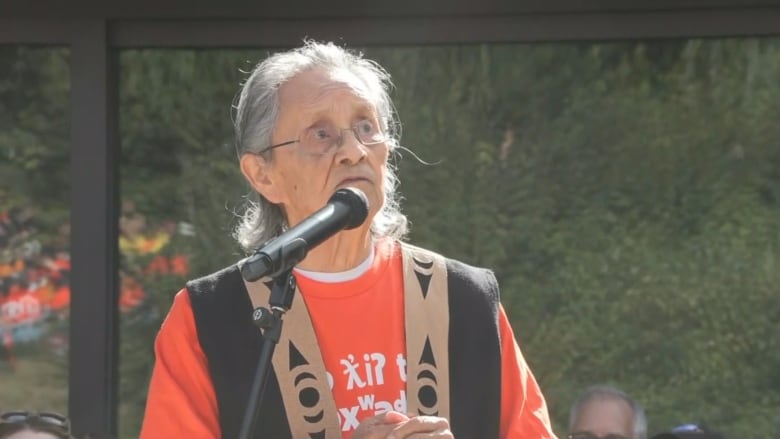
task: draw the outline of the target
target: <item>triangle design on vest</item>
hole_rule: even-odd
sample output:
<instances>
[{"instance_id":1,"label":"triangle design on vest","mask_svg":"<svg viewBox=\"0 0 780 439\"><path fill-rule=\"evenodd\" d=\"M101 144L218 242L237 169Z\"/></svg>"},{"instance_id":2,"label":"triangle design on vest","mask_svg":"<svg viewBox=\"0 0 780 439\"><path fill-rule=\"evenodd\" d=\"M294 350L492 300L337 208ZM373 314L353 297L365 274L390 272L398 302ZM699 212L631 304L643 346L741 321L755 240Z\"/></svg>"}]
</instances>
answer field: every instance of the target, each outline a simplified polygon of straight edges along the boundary
<instances>
[{"instance_id":1,"label":"triangle design on vest","mask_svg":"<svg viewBox=\"0 0 780 439\"><path fill-rule=\"evenodd\" d=\"M305 358L295 346L290 339L289 346L289 370L292 370L297 367L303 365L308 365L309 363Z\"/></svg>"},{"instance_id":2,"label":"triangle design on vest","mask_svg":"<svg viewBox=\"0 0 780 439\"><path fill-rule=\"evenodd\" d=\"M422 294L424 299L427 298L428 290L430 282L432 276L429 274L425 274L415 270L415 274L417 278L421 288Z\"/></svg>"},{"instance_id":3,"label":"triangle design on vest","mask_svg":"<svg viewBox=\"0 0 780 439\"><path fill-rule=\"evenodd\" d=\"M416 265L416 267L414 271L419 283L422 293L423 299L427 298L430 282L432 275L432 270L434 262L432 259L427 261L419 259L416 255L412 259Z\"/></svg>"},{"instance_id":4,"label":"triangle design on vest","mask_svg":"<svg viewBox=\"0 0 780 439\"><path fill-rule=\"evenodd\" d=\"M422 354L420 360L418 364L427 364L432 365L435 369L436 365L435 358L431 346L429 337L426 337L426 339Z\"/></svg>"}]
</instances>

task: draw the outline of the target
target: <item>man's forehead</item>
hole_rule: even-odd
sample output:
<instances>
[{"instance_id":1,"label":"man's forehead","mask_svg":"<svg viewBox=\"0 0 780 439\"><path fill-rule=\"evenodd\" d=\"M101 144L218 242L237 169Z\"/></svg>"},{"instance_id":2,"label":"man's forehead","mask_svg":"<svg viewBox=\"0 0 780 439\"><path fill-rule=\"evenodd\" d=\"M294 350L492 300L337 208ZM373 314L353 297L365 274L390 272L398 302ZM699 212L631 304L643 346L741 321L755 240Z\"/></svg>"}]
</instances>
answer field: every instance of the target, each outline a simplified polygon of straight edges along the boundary
<instances>
[{"instance_id":1,"label":"man's forehead","mask_svg":"<svg viewBox=\"0 0 780 439\"><path fill-rule=\"evenodd\" d=\"M363 80L353 73L345 69L332 69L316 68L299 73L283 86L280 92L282 96L299 102L306 105L313 105L334 94L341 94L352 95L369 103L371 102L371 95Z\"/></svg>"},{"instance_id":2,"label":"man's forehead","mask_svg":"<svg viewBox=\"0 0 780 439\"><path fill-rule=\"evenodd\" d=\"M633 424L633 412L631 407L627 402L617 399L606 399L596 398L585 403L581 408L575 421L573 430L579 430L592 431L599 434L608 433L617 433L622 429L630 431Z\"/></svg>"},{"instance_id":3,"label":"man's forehead","mask_svg":"<svg viewBox=\"0 0 780 439\"><path fill-rule=\"evenodd\" d=\"M365 88L365 85L361 79L354 73L346 69L342 68L336 68L327 70L326 74L332 81L349 85L354 87Z\"/></svg>"}]
</instances>

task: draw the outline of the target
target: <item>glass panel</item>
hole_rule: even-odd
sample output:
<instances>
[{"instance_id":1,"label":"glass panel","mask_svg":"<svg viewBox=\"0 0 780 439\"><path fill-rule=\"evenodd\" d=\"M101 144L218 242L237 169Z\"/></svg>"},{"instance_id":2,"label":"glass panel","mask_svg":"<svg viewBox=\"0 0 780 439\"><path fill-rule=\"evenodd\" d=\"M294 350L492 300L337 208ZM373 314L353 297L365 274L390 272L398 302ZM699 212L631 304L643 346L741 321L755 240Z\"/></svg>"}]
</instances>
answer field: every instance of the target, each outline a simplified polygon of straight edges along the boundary
<instances>
[{"instance_id":1,"label":"glass panel","mask_svg":"<svg viewBox=\"0 0 780 439\"><path fill-rule=\"evenodd\" d=\"M69 81L68 48L34 48L14 46L0 46L0 390L0 410L24 409L35 410L51 410L67 414L67 369L69 310Z\"/></svg>"},{"instance_id":2,"label":"glass panel","mask_svg":"<svg viewBox=\"0 0 780 439\"><path fill-rule=\"evenodd\" d=\"M243 182L237 171L230 126L229 107L243 74L238 69L250 69L252 65L241 60L255 60L263 55L259 52L166 51L148 50L144 51L123 51L120 56L120 81L121 195L120 242L122 287L120 298L121 345L120 354L120 438L138 437L153 358L153 339L176 293L188 279L209 273L215 267L229 264L238 258L238 247L232 245L228 226L232 220L231 207L237 207Z\"/></svg>"},{"instance_id":3,"label":"glass panel","mask_svg":"<svg viewBox=\"0 0 780 439\"><path fill-rule=\"evenodd\" d=\"M413 223L410 241L453 257L494 269L502 286L502 300L526 356L547 398L558 436L566 437L569 406L585 386L605 382L618 385L646 406L651 434L691 421L709 424L731 437L762 438L777 433L774 419L780 411L780 336L774 323L780 319L777 262L780 258L780 123L780 39L740 39L646 42L375 48L366 51L392 73L396 87L393 97L404 126L402 143L430 166L403 150L399 164L405 211ZM122 438L137 434L153 358L152 341L173 297L186 281L237 261L242 256L229 234L247 187L238 174L228 111L246 71L267 52L209 51L125 51L121 59L123 289L121 387Z\"/></svg>"}]
</instances>

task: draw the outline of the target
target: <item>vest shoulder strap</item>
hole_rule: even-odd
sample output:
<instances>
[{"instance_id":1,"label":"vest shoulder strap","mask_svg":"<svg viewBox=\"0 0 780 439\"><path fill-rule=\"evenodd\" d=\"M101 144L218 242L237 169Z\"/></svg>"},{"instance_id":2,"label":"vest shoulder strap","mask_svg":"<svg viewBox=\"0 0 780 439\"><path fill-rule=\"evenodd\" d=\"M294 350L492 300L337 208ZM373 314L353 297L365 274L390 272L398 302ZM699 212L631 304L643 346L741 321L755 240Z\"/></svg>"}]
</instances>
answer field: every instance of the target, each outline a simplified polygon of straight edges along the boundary
<instances>
[{"instance_id":1,"label":"vest shoulder strap","mask_svg":"<svg viewBox=\"0 0 780 439\"><path fill-rule=\"evenodd\" d=\"M447 272L444 258L436 254L416 247L404 245L402 251L404 286L407 371L407 411L424 415L449 417L449 398L448 315ZM327 384L326 371L308 310L300 292L296 290L291 308L284 317L285 325L272 360L274 370L278 380L290 428L294 437L340 438L341 434L335 402ZM272 286L271 280L267 278L252 282L244 282L254 308L267 306Z\"/></svg>"}]
</instances>

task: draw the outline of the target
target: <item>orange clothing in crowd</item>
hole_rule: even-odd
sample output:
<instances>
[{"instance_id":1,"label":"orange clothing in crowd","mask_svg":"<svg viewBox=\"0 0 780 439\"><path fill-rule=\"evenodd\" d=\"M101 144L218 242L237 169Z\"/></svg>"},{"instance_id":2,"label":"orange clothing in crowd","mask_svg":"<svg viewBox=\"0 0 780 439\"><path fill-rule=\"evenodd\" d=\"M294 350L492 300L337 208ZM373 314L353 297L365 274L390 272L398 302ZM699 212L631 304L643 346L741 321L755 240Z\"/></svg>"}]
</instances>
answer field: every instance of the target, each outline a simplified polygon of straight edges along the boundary
<instances>
[{"instance_id":1,"label":"orange clothing in crowd","mask_svg":"<svg viewBox=\"0 0 780 439\"><path fill-rule=\"evenodd\" d=\"M313 279L299 271L295 273L300 293L305 299L318 340L338 411L344 438L350 437L360 421L375 414L377 408L394 409L405 408L405 352L402 268L400 250L389 241L378 246L373 262L366 272L351 280L335 279ZM206 358L200 347L188 291L182 290L177 295L155 343L156 361L151 383L141 439L184 437L194 439L221 438L218 408ZM499 319L502 359L502 387L500 429L500 438L554 438L543 396L516 342L504 310L500 308Z\"/></svg>"}]
</instances>

